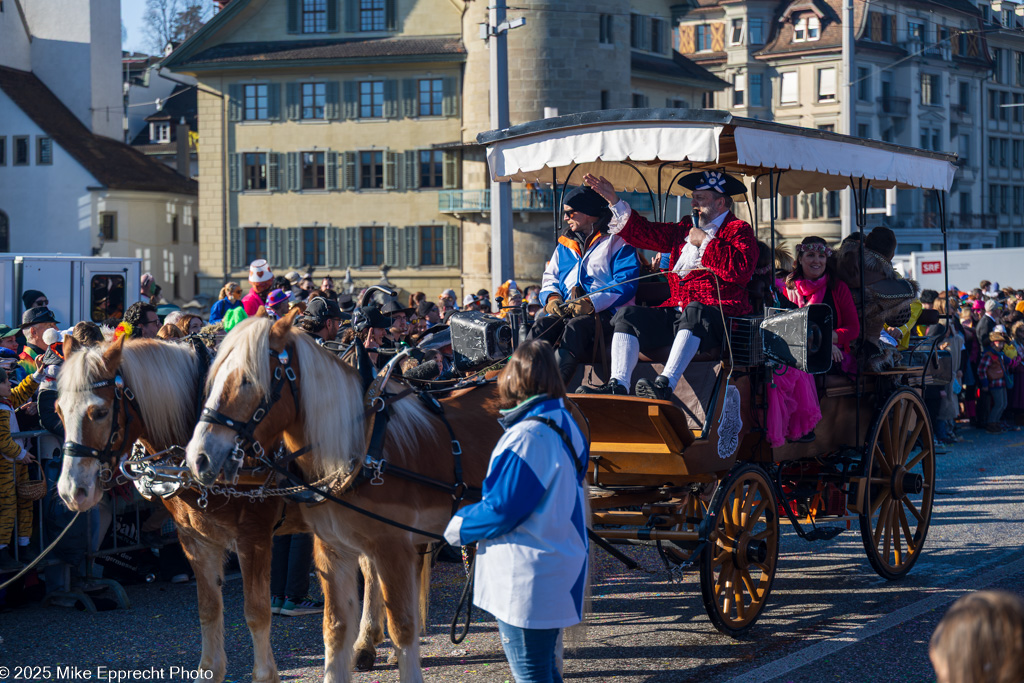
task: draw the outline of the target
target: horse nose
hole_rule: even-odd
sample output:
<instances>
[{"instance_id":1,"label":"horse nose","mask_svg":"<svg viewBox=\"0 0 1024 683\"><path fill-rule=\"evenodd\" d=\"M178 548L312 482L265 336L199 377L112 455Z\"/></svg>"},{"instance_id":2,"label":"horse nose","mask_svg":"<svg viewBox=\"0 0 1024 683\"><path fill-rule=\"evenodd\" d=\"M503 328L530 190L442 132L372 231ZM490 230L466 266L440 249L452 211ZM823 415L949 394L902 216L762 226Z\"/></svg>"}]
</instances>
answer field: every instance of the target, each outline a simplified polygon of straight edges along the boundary
<instances>
[{"instance_id":1,"label":"horse nose","mask_svg":"<svg viewBox=\"0 0 1024 683\"><path fill-rule=\"evenodd\" d=\"M204 453L198 453L193 459L195 472L201 483L206 483L214 478L211 470L212 466L209 457Z\"/></svg>"},{"instance_id":2,"label":"horse nose","mask_svg":"<svg viewBox=\"0 0 1024 683\"><path fill-rule=\"evenodd\" d=\"M74 500L77 506L80 508L88 501L89 497L89 492L86 488L82 487L77 487L74 492Z\"/></svg>"}]
</instances>

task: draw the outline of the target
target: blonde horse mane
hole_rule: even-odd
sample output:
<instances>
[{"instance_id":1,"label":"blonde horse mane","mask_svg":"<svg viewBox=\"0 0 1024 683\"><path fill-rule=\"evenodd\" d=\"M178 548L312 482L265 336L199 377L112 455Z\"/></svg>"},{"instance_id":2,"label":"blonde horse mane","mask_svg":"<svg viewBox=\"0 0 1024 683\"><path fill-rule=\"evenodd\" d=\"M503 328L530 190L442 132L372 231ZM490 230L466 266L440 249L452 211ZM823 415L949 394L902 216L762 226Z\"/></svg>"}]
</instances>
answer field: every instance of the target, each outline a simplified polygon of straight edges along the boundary
<instances>
[{"instance_id":1,"label":"blonde horse mane","mask_svg":"<svg viewBox=\"0 0 1024 683\"><path fill-rule=\"evenodd\" d=\"M293 327L289 333L300 368L298 382L304 437L312 447L315 475L321 477L338 474L347 475L362 462L365 455L365 423L363 413L363 391L358 374L333 354L319 347L307 333ZM212 387L212 379L220 372L241 371L246 379L265 396L270 387L270 330L275 322L267 318L249 318L232 329L224 339L208 380L207 391ZM434 430L427 411L418 401L404 400L394 404L394 415L388 426L390 443L409 444L421 443L425 434L434 440Z\"/></svg>"},{"instance_id":2,"label":"blonde horse mane","mask_svg":"<svg viewBox=\"0 0 1024 683\"><path fill-rule=\"evenodd\" d=\"M125 343L121 354L120 369L126 385L132 391L146 429L146 437L156 445L186 444L194 427L195 390L198 372L198 365L194 351L188 346L148 340L133 340ZM74 392L92 393L92 383L98 381L105 372L102 345L79 350L69 356L62 365L58 378L58 389L61 396Z\"/></svg>"}]
</instances>

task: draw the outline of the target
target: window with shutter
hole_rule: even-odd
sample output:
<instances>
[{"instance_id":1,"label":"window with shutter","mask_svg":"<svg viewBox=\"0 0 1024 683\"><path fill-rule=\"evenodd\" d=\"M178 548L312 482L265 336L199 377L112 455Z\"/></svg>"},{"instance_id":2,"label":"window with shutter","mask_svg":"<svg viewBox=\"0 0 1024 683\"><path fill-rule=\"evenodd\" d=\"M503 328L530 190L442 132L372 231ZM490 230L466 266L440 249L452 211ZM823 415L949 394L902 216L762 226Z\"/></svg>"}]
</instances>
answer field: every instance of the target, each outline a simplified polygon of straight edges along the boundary
<instances>
[{"instance_id":1,"label":"window with shutter","mask_svg":"<svg viewBox=\"0 0 1024 683\"><path fill-rule=\"evenodd\" d=\"M326 266L332 269L339 268L343 266L341 259L340 228L329 226L325 230L325 250Z\"/></svg>"},{"instance_id":2,"label":"window with shutter","mask_svg":"<svg viewBox=\"0 0 1024 683\"><path fill-rule=\"evenodd\" d=\"M266 85L267 91L267 114L266 118L270 120L276 120L280 119L280 84L275 83Z\"/></svg>"},{"instance_id":3,"label":"window with shutter","mask_svg":"<svg viewBox=\"0 0 1024 683\"><path fill-rule=\"evenodd\" d=\"M873 42L881 42L882 38L882 20L883 18L881 14L877 12L869 12L870 35Z\"/></svg>"},{"instance_id":4,"label":"window with shutter","mask_svg":"<svg viewBox=\"0 0 1024 683\"><path fill-rule=\"evenodd\" d=\"M326 265L325 246L325 227L301 227L302 247L302 260L303 264L315 267L322 267Z\"/></svg>"},{"instance_id":5,"label":"window with shutter","mask_svg":"<svg viewBox=\"0 0 1024 683\"><path fill-rule=\"evenodd\" d=\"M276 153L268 153L267 158L267 168L268 190L273 191L281 191L280 167L280 154Z\"/></svg>"},{"instance_id":6,"label":"window with shutter","mask_svg":"<svg viewBox=\"0 0 1024 683\"><path fill-rule=\"evenodd\" d=\"M420 150L418 164L419 174L418 182L420 188L439 188L446 187L445 182L445 153L440 150Z\"/></svg>"},{"instance_id":7,"label":"window with shutter","mask_svg":"<svg viewBox=\"0 0 1024 683\"><path fill-rule=\"evenodd\" d=\"M301 179L299 169L299 152L287 152L287 164L286 173L287 189L290 191L297 191L301 189Z\"/></svg>"},{"instance_id":8,"label":"window with shutter","mask_svg":"<svg viewBox=\"0 0 1024 683\"><path fill-rule=\"evenodd\" d=\"M233 84L228 86L228 115L229 121L237 122L243 120L243 87L239 84Z\"/></svg>"},{"instance_id":9,"label":"window with shutter","mask_svg":"<svg viewBox=\"0 0 1024 683\"><path fill-rule=\"evenodd\" d=\"M300 8L300 0L288 0L287 5L287 33L299 33L300 19L299 20Z\"/></svg>"},{"instance_id":10,"label":"window with shutter","mask_svg":"<svg viewBox=\"0 0 1024 683\"><path fill-rule=\"evenodd\" d=\"M295 120L300 118L300 100L299 83L290 82L286 84L286 101L285 105L286 117L290 120Z\"/></svg>"},{"instance_id":11,"label":"window with shutter","mask_svg":"<svg viewBox=\"0 0 1024 683\"><path fill-rule=\"evenodd\" d=\"M384 248L385 243L384 234L384 227L372 226L365 226L360 228L360 266L367 267L379 266L383 264L385 259Z\"/></svg>"},{"instance_id":12,"label":"window with shutter","mask_svg":"<svg viewBox=\"0 0 1024 683\"><path fill-rule=\"evenodd\" d=\"M348 227L344 229L343 242L344 254L343 252L344 264L347 267L360 267L362 263L360 236L360 227Z\"/></svg>"},{"instance_id":13,"label":"window with shutter","mask_svg":"<svg viewBox=\"0 0 1024 683\"><path fill-rule=\"evenodd\" d=\"M459 116L459 106L460 102L458 88L458 79L455 77L448 77L443 79L443 100L442 115L450 117Z\"/></svg>"},{"instance_id":14,"label":"window with shutter","mask_svg":"<svg viewBox=\"0 0 1024 683\"><path fill-rule=\"evenodd\" d=\"M400 165L403 157L400 153L388 151L384 156L384 188L388 190L397 190L400 182L401 174Z\"/></svg>"},{"instance_id":15,"label":"window with shutter","mask_svg":"<svg viewBox=\"0 0 1024 683\"><path fill-rule=\"evenodd\" d=\"M287 228L286 258L288 262L287 267L294 268L301 268L304 264L302 259L301 246L301 229L297 227Z\"/></svg>"},{"instance_id":16,"label":"window with shutter","mask_svg":"<svg viewBox=\"0 0 1024 683\"><path fill-rule=\"evenodd\" d=\"M336 120L341 117L340 84L336 81L328 81L326 85L325 110L325 118L329 120Z\"/></svg>"},{"instance_id":17,"label":"window with shutter","mask_svg":"<svg viewBox=\"0 0 1024 683\"><path fill-rule=\"evenodd\" d=\"M419 263L424 266L442 266L446 264L446 240L445 236L446 226L442 225L419 226Z\"/></svg>"},{"instance_id":18,"label":"window with shutter","mask_svg":"<svg viewBox=\"0 0 1024 683\"><path fill-rule=\"evenodd\" d=\"M403 261L405 267L417 267L421 265L419 245L419 226L406 226L403 231L404 251Z\"/></svg>"},{"instance_id":19,"label":"window with shutter","mask_svg":"<svg viewBox=\"0 0 1024 683\"><path fill-rule=\"evenodd\" d=\"M384 263L389 266L394 267L399 267L399 235L397 226L391 226L389 225L384 227Z\"/></svg>"},{"instance_id":20,"label":"window with shutter","mask_svg":"<svg viewBox=\"0 0 1024 683\"><path fill-rule=\"evenodd\" d=\"M236 226L229 229L230 251L230 267L235 270L245 267L242 239L242 230Z\"/></svg>"},{"instance_id":21,"label":"window with shutter","mask_svg":"<svg viewBox=\"0 0 1024 683\"><path fill-rule=\"evenodd\" d=\"M229 154L228 160L229 172L229 191L237 192L241 190L241 178L242 174L241 165L241 154Z\"/></svg>"},{"instance_id":22,"label":"window with shutter","mask_svg":"<svg viewBox=\"0 0 1024 683\"><path fill-rule=\"evenodd\" d=\"M384 0L385 4L385 22L387 31L398 31L398 23L397 0Z\"/></svg>"},{"instance_id":23,"label":"window with shutter","mask_svg":"<svg viewBox=\"0 0 1024 683\"><path fill-rule=\"evenodd\" d=\"M267 260L271 268L282 268L287 266L284 261L283 246L282 240L284 230L273 226L268 228L267 243Z\"/></svg>"},{"instance_id":24,"label":"window with shutter","mask_svg":"<svg viewBox=\"0 0 1024 683\"><path fill-rule=\"evenodd\" d=\"M384 104L383 109L383 114L384 118L391 119L397 118L399 114L398 87L398 81L393 79L384 80L383 95Z\"/></svg>"},{"instance_id":25,"label":"window with shutter","mask_svg":"<svg viewBox=\"0 0 1024 683\"><path fill-rule=\"evenodd\" d=\"M326 0L327 6L326 29L327 32L334 33L338 32L339 28L338 13L338 4L340 0Z\"/></svg>"},{"instance_id":26,"label":"window with shutter","mask_svg":"<svg viewBox=\"0 0 1024 683\"><path fill-rule=\"evenodd\" d=\"M244 249L244 258L242 263L242 267L255 260L267 257L267 239L268 229L264 227L247 227L243 229Z\"/></svg>"},{"instance_id":27,"label":"window with shutter","mask_svg":"<svg viewBox=\"0 0 1024 683\"><path fill-rule=\"evenodd\" d=\"M404 190L414 190L419 188L419 171L418 160L419 150L410 150L403 153L405 157L404 166Z\"/></svg>"},{"instance_id":28,"label":"window with shutter","mask_svg":"<svg viewBox=\"0 0 1024 683\"><path fill-rule=\"evenodd\" d=\"M357 156L355 151L347 151L343 153L342 185L344 190L349 191L355 190L358 184L357 163Z\"/></svg>"},{"instance_id":29,"label":"window with shutter","mask_svg":"<svg viewBox=\"0 0 1024 683\"><path fill-rule=\"evenodd\" d=\"M343 0L344 4L345 18L345 28L346 32L353 33L360 31L360 8L358 0Z\"/></svg>"},{"instance_id":30,"label":"window with shutter","mask_svg":"<svg viewBox=\"0 0 1024 683\"><path fill-rule=\"evenodd\" d=\"M417 116L417 88L418 84L417 79L411 78L402 79L402 99L401 114L403 117L410 118Z\"/></svg>"},{"instance_id":31,"label":"window with shutter","mask_svg":"<svg viewBox=\"0 0 1024 683\"><path fill-rule=\"evenodd\" d=\"M448 267L458 267L460 262L460 246L459 242L460 235L458 227L453 225L444 225L444 265Z\"/></svg>"},{"instance_id":32,"label":"window with shutter","mask_svg":"<svg viewBox=\"0 0 1024 683\"><path fill-rule=\"evenodd\" d=\"M342 108L342 114L345 119L354 119L359 117L359 83L356 81L346 81L343 85L343 90L344 96Z\"/></svg>"},{"instance_id":33,"label":"window with shutter","mask_svg":"<svg viewBox=\"0 0 1024 683\"><path fill-rule=\"evenodd\" d=\"M679 27L679 52L684 55L692 54L696 51L695 44L695 28L692 24Z\"/></svg>"},{"instance_id":34,"label":"window with shutter","mask_svg":"<svg viewBox=\"0 0 1024 683\"><path fill-rule=\"evenodd\" d=\"M724 41L725 27L724 23L719 22L711 25L711 50L715 52L719 52L724 50L725 45Z\"/></svg>"},{"instance_id":35,"label":"window with shutter","mask_svg":"<svg viewBox=\"0 0 1024 683\"><path fill-rule=\"evenodd\" d=\"M328 151L326 158L326 189L331 190L339 190L338 179L338 161L339 153L332 151Z\"/></svg>"},{"instance_id":36,"label":"window with shutter","mask_svg":"<svg viewBox=\"0 0 1024 683\"><path fill-rule=\"evenodd\" d=\"M445 189L457 189L461 184L459 157L455 152L444 152L443 185Z\"/></svg>"}]
</instances>

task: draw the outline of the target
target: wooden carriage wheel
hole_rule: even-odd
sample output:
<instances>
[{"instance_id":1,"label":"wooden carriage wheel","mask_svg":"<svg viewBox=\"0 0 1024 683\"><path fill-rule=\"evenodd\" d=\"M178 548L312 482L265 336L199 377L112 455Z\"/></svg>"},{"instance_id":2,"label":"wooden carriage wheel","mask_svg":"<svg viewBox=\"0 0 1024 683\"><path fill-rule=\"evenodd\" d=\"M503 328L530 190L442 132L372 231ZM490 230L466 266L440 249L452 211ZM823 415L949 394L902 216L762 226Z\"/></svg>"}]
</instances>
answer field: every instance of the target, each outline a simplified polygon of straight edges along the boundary
<instances>
[{"instance_id":1,"label":"wooden carriage wheel","mask_svg":"<svg viewBox=\"0 0 1024 683\"><path fill-rule=\"evenodd\" d=\"M676 504L674 512L681 516L685 520L671 526L670 530L677 531L697 533L700 525L705 517L708 504L697 491L692 491L685 494L681 500ZM675 563L680 564L689 560L697 544L686 542L675 542L664 545L664 552L668 559Z\"/></svg>"},{"instance_id":2,"label":"wooden carriage wheel","mask_svg":"<svg viewBox=\"0 0 1024 683\"><path fill-rule=\"evenodd\" d=\"M719 631L732 637L740 637L753 626L767 601L775 575L779 542L778 510L771 484L764 470L756 465L748 463L735 468L721 484L712 502L708 521L713 525L700 559L700 579L703 601L711 621Z\"/></svg>"},{"instance_id":3,"label":"wooden carriage wheel","mask_svg":"<svg viewBox=\"0 0 1024 683\"><path fill-rule=\"evenodd\" d=\"M901 578L907 573L919 557L928 530L934 494L935 470L935 451L931 424L925 405L916 391L904 388L895 392L887 401L879 413L866 445L862 486L864 491L859 516L862 538L870 564L880 576L890 580Z\"/></svg>"}]
</instances>

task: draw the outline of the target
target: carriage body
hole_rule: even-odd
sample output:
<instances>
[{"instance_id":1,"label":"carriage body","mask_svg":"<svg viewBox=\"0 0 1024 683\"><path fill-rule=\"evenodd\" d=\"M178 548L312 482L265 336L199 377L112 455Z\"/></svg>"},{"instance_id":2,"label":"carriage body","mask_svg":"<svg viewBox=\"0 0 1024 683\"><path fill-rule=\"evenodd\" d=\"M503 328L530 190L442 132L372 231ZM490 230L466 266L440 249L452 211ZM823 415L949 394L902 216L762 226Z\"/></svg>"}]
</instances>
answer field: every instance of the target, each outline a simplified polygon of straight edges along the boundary
<instances>
[{"instance_id":1,"label":"carriage body","mask_svg":"<svg viewBox=\"0 0 1024 683\"><path fill-rule=\"evenodd\" d=\"M590 429L593 528L603 539L657 543L664 557L680 568L699 568L702 600L716 628L737 637L751 628L767 602L776 568L780 522L787 523L805 540L828 539L858 523L870 565L890 580L905 575L920 555L930 518L935 472L932 430L922 393L929 383L948 382L938 349L922 344L904 355L902 366L881 372L857 371L856 375L820 374L815 378L822 415L814 441L771 448L765 437L767 387L780 366L766 357L760 315L728 319L729 345L715 356L694 359L669 401L602 395L573 396ZM777 197L804 192L853 188L858 227L863 230L866 215L864 199L868 188L919 187L947 192L955 174L954 156L733 116L725 112L665 109L592 112L555 118L482 134L493 179L543 183L563 192L588 172L608 178L618 191L648 192L656 221L663 220L678 178L688 172L712 168L747 177L753 196L769 200L770 239L774 250ZM634 378L657 375L665 358L642 358ZM600 367L586 367L573 384L604 382ZM556 202L554 219L557 230L562 202ZM758 226L755 201L751 225Z\"/></svg>"}]
</instances>

